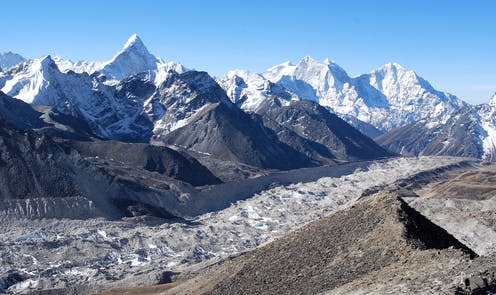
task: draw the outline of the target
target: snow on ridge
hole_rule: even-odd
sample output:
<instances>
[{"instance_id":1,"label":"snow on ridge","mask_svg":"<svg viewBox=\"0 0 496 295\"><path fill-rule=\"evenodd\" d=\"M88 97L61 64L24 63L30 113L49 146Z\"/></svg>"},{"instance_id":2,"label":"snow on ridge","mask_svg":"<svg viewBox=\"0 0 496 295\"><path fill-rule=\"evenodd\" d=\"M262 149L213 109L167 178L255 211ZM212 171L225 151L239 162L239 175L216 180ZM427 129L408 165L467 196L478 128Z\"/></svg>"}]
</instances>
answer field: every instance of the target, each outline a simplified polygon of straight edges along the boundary
<instances>
[{"instance_id":1,"label":"snow on ridge","mask_svg":"<svg viewBox=\"0 0 496 295\"><path fill-rule=\"evenodd\" d=\"M277 99L281 105L287 105L294 100L301 100L301 98L294 93L279 85L273 83L266 79L263 75L245 70L233 70L228 72L225 76L217 80L218 83L226 92L231 101L236 104L242 109L246 111L257 111L268 99Z\"/></svg>"},{"instance_id":2,"label":"snow on ridge","mask_svg":"<svg viewBox=\"0 0 496 295\"><path fill-rule=\"evenodd\" d=\"M397 63L389 63L369 73L354 77L350 77L343 68L327 59L321 63L307 56L294 65L286 63L275 66L267 70L263 75L272 82L280 84L305 99L317 100L321 105L331 108L335 112L343 116L353 116L384 131L412 123L421 119L431 119L435 118L445 122L450 115L467 104L454 96L435 90L429 83L414 72L405 68Z\"/></svg>"},{"instance_id":3,"label":"snow on ridge","mask_svg":"<svg viewBox=\"0 0 496 295\"><path fill-rule=\"evenodd\" d=\"M151 71L155 72L156 82L158 86L164 79L165 73L171 70L181 73L189 70L180 63L172 61L166 62L150 53L141 39L137 34L133 34L128 39L121 50L117 53L108 61L102 62L86 61L86 60L74 62L74 61L57 56L53 58L61 72L73 71L77 73L87 73L90 75L96 72L102 72L109 80L108 84L114 85L124 78L143 72L147 72Z\"/></svg>"},{"instance_id":4,"label":"snow on ridge","mask_svg":"<svg viewBox=\"0 0 496 295\"><path fill-rule=\"evenodd\" d=\"M135 33L133 34L132 34L125 44L124 47L124 49L126 49L134 45L139 42L139 43L143 44L141 38Z\"/></svg>"},{"instance_id":5,"label":"snow on ridge","mask_svg":"<svg viewBox=\"0 0 496 295\"><path fill-rule=\"evenodd\" d=\"M10 52L11 51L8 52L0 53L0 68L5 70L6 69L13 67L27 60L22 56L16 53Z\"/></svg>"}]
</instances>

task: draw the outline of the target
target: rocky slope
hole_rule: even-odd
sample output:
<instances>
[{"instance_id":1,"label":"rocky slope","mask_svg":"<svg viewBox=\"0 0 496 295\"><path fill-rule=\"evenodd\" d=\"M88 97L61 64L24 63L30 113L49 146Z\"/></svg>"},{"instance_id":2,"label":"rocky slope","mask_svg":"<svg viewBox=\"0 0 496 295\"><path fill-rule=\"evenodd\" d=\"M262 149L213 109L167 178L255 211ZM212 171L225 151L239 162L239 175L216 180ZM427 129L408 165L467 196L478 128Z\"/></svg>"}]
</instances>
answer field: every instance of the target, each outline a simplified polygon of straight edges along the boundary
<instances>
[{"instance_id":1,"label":"rocky slope","mask_svg":"<svg viewBox=\"0 0 496 295\"><path fill-rule=\"evenodd\" d=\"M39 219L9 218L2 213L0 222L5 229L5 234L0 236L0 279L19 278L11 281L8 292L14 293L57 292L64 294L90 294L104 288L139 286L168 282L179 272L187 273L232 255L249 250L264 244L322 216L350 206L367 190L435 168L449 169L457 166L461 159L444 157L400 158L367 162L356 162L328 167L319 167L273 173L262 177L195 190L179 187L180 183L165 180L159 173L142 171L125 165L119 166L108 161L91 161L99 168L90 171L92 180L87 187L95 187L95 180L101 179L101 173L108 173L112 177L103 177L107 195L116 192L111 188L121 184L126 188L117 192L120 198L129 200L141 196L141 205L123 202L128 216L118 221L100 218L82 219ZM164 214L159 208L173 208L174 200L178 215L190 212L188 221L179 219L171 220L157 219L150 216ZM170 185L169 191L178 189L184 193L169 198L165 192L158 194L166 185ZM156 204L151 209L145 204ZM63 212L72 212L66 208Z\"/></svg>"},{"instance_id":2,"label":"rocky slope","mask_svg":"<svg viewBox=\"0 0 496 295\"><path fill-rule=\"evenodd\" d=\"M363 134L327 109L312 101L293 101L286 105L279 105L277 100L269 101L265 102L257 113L263 118L264 124L273 130L277 135L280 141L289 145L312 158L324 163L332 161L367 159L386 157L392 154L380 147L371 139Z\"/></svg>"},{"instance_id":3,"label":"rocky slope","mask_svg":"<svg viewBox=\"0 0 496 295\"><path fill-rule=\"evenodd\" d=\"M251 119L249 115L238 109L234 105L220 102L205 108L191 119L190 123L166 135L162 140L167 144L176 145L183 148L197 152L210 154L221 159L248 164L253 166L280 169L289 169L309 166L313 166L311 159L278 140L276 134L271 130Z\"/></svg>"},{"instance_id":4,"label":"rocky slope","mask_svg":"<svg viewBox=\"0 0 496 295\"><path fill-rule=\"evenodd\" d=\"M353 286L354 282L383 271L403 265L405 271L396 273L397 277L410 275L416 268L409 268L408 263L413 261L424 266L439 263L451 269L455 269L470 258L474 258L476 254L445 231L414 210L395 193L384 192L369 197L344 210L337 212L301 228L252 252L241 255L209 269L205 274L195 278L195 285L188 280L171 289L167 294L180 294L186 290L192 294L289 294L295 292L299 294L319 294L348 285ZM421 282L407 281L388 290L444 290L456 287L457 276L442 278L442 286L435 287L439 278L434 275Z\"/></svg>"},{"instance_id":5,"label":"rocky slope","mask_svg":"<svg viewBox=\"0 0 496 295\"><path fill-rule=\"evenodd\" d=\"M480 158L484 157L484 150L482 144L482 132L480 115L470 107L466 107L454 115L444 124L438 124L428 121L422 121L391 130L391 131L376 138L375 141L390 151L394 151L400 154L413 156L420 155L447 155Z\"/></svg>"},{"instance_id":6,"label":"rocky slope","mask_svg":"<svg viewBox=\"0 0 496 295\"><path fill-rule=\"evenodd\" d=\"M496 158L496 124L495 117L496 109L493 101L494 98L487 103L476 106L467 106L456 112L444 123L436 121L425 120L391 130L391 131L376 138L377 142L387 149L405 155L443 155L462 156L480 158L486 161L494 161Z\"/></svg>"},{"instance_id":7,"label":"rocky slope","mask_svg":"<svg viewBox=\"0 0 496 295\"><path fill-rule=\"evenodd\" d=\"M48 107L30 105L22 101L6 95L0 91L0 116L9 124L19 130L35 130L61 138L81 140L87 140L95 136L92 132L90 127L83 121L71 116L66 115Z\"/></svg>"},{"instance_id":8,"label":"rocky slope","mask_svg":"<svg viewBox=\"0 0 496 295\"><path fill-rule=\"evenodd\" d=\"M26 199L42 197L48 197L55 198L75 196L79 195L80 191L75 183L71 178L67 176L67 166L73 161L71 152L54 142L50 137L31 132L20 132L11 127L3 118L0 123L1 143L1 172L2 176L1 191L2 200L17 199Z\"/></svg>"},{"instance_id":9,"label":"rocky slope","mask_svg":"<svg viewBox=\"0 0 496 295\"><path fill-rule=\"evenodd\" d=\"M173 217L169 210L178 213L177 209L180 205L179 195L194 189L191 185L202 185L219 183L218 179L207 169L191 157L163 147L155 147L143 144L126 144L111 142L78 142L66 139L65 142L56 142L48 134L27 130L18 130L2 119L0 129L2 144L0 148L0 174L2 181L0 185L1 200L0 205L1 218L63 218L80 219L103 217L111 219L139 215L149 215L167 218ZM188 210L179 210L184 214Z\"/></svg>"},{"instance_id":10,"label":"rocky slope","mask_svg":"<svg viewBox=\"0 0 496 295\"><path fill-rule=\"evenodd\" d=\"M191 184L195 186L218 184L222 182L205 167L199 163L196 159L185 153L181 153L166 147L139 143L125 143L117 141L68 141L65 143L78 151L84 157L95 157L106 161L115 162L140 169L159 173L168 177L180 180Z\"/></svg>"}]
</instances>

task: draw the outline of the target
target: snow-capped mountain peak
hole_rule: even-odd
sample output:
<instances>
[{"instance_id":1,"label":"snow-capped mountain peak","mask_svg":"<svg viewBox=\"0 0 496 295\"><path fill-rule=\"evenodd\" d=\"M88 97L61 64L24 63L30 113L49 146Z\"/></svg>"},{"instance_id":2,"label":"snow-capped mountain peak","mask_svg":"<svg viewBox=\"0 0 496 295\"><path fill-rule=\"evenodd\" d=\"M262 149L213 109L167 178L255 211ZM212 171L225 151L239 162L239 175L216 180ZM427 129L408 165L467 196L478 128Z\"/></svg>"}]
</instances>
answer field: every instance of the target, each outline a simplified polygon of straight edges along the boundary
<instances>
[{"instance_id":1,"label":"snow-capped mountain peak","mask_svg":"<svg viewBox=\"0 0 496 295\"><path fill-rule=\"evenodd\" d=\"M252 112L255 112L271 99L275 99L281 105L288 105L293 100L301 100L298 96L281 86L273 83L260 74L243 70L234 70L227 73L227 75L217 81L219 84L226 92L231 101L244 110Z\"/></svg>"},{"instance_id":2,"label":"snow-capped mountain peak","mask_svg":"<svg viewBox=\"0 0 496 295\"><path fill-rule=\"evenodd\" d=\"M43 104L51 98L50 95L46 94L40 95L47 87L52 81L54 75L60 73L55 62L50 55L48 55L38 59L29 60L18 65L10 69L6 72L6 76L0 78L6 79L4 83L0 83L1 91L7 94L7 95L15 97L29 103L38 103Z\"/></svg>"},{"instance_id":3,"label":"snow-capped mountain peak","mask_svg":"<svg viewBox=\"0 0 496 295\"><path fill-rule=\"evenodd\" d=\"M97 71L101 68L102 64L101 62L85 61L81 61L73 62L72 60L61 58L63 57L58 56L54 56L53 59L61 72L73 71L77 73L83 73L85 72L91 75L92 74Z\"/></svg>"},{"instance_id":4,"label":"snow-capped mountain peak","mask_svg":"<svg viewBox=\"0 0 496 295\"><path fill-rule=\"evenodd\" d=\"M172 61L166 62L150 53L139 36L134 33L127 41L123 47L110 61L104 62L82 61L75 62L58 56L53 58L60 70L65 73L71 70L77 73L87 73L91 75L96 72L101 72L110 79L109 84L115 84L119 81L127 77L143 72L147 72L154 77L157 86L164 81L167 76L167 72L174 71L178 73L182 73L189 70L179 63Z\"/></svg>"},{"instance_id":5,"label":"snow-capped mountain peak","mask_svg":"<svg viewBox=\"0 0 496 295\"><path fill-rule=\"evenodd\" d=\"M6 69L13 67L18 64L24 62L26 59L20 55L12 52L6 52L4 53L0 53L0 68L5 70Z\"/></svg>"},{"instance_id":6,"label":"snow-capped mountain peak","mask_svg":"<svg viewBox=\"0 0 496 295\"><path fill-rule=\"evenodd\" d=\"M369 76L377 77L379 76L384 79L387 78L393 83L402 83L413 84L411 83L419 84L423 82L426 82L424 86L428 86L432 88L426 81L422 79L413 71L407 69L401 65L397 63L388 63L383 66L371 72Z\"/></svg>"},{"instance_id":7,"label":"snow-capped mountain peak","mask_svg":"<svg viewBox=\"0 0 496 295\"><path fill-rule=\"evenodd\" d=\"M124 49L126 49L134 46L143 47L146 49L146 48L140 37L135 33L134 34L130 36L130 37L127 41L124 46Z\"/></svg>"},{"instance_id":8,"label":"snow-capped mountain peak","mask_svg":"<svg viewBox=\"0 0 496 295\"><path fill-rule=\"evenodd\" d=\"M42 69L47 69L45 68L51 66L56 65L54 60L52 59L51 55L47 55L43 57L42 57L40 61L40 65Z\"/></svg>"},{"instance_id":9,"label":"snow-capped mountain peak","mask_svg":"<svg viewBox=\"0 0 496 295\"><path fill-rule=\"evenodd\" d=\"M494 94L490 100L488 101L488 105L495 107L496 107L496 93L494 93Z\"/></svg>"},{"instance_id":10,"label":"snow-capped mountain peak","mask_svg":"<svg viewBox=\"0 0 496 295\"><path fill-rule=\"evenodd\" d=\"M157 70L164 62L150 53L141 39L135 34L133 34L124 45L123 49L112 58L112 60L104 64L101 71L106 75L112 78L119 80L131 75L150 70Z\"/></svg>"},{"instance_id":11,"label":"snow-capped mountain peak","mask_svg":"<svg viewBox=\"0 0 496 295\"><path fill-rule=\"evenodd\" d=\"M344 69L327 58L321 63L309 56L305 56L295 65L282 64L271 68L264 73L264 77L274 83L278 83L303 98L318 101L323 105L328 106L333 104L325 101L329 98L335 97L338 90L343 88L348 88L350 78Z\"/></svg>"},{"instance_id":12,"label":"snow-capped mountain peak","mask_svg":"<svg viewBox=\"0 0 496 295\"><path fill-rule=\"evenodd\" d=\"M330 108L335 112L345 117L352 116L372 125L381 130L385 131L426 118L437 118L444 123L451 113L465 105L462 101L452 95L435 90L430 83L423 79L413 71L407 69L397 63L389 63L370 73L351 78L343 68L329 59L319 62L307 55L295 65L281 64L271 68L264 73L264 77L273 82L283 86L303 98L317 101L322 105Z\"/></svg>"}]
</instances>

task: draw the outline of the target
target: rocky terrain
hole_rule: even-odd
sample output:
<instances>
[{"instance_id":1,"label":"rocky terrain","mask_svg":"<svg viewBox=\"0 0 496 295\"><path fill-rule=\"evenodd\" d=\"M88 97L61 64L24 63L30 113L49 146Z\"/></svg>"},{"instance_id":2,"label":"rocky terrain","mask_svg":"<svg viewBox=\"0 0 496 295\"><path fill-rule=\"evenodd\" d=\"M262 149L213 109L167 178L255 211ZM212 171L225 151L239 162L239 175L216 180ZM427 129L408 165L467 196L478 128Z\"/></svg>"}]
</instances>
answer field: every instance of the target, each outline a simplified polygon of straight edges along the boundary
<instances>
[{"instance_id":1,"label":"rocky terrain","mask_svg":"<svg viewBox=\"0 0 496 295\"><path fill-rule=\"evenodd\" d=\"M190 278L186 277L164 287L161 294L293 294L366 294L404 293L427 294L485 294L496 289L496 274L494 240L494 226L489 225L492 219L486 214L495 210L484 202L494 198L493 180L495 167L474 164L460 165L455 169L442 168L423 172L385 186L376 187L364 193L359 200L346 208L309 224L258 249L212 265L196 273ZM449 201L454 199L461 203L455 204ZM481 226L485 220L487 228Z\"/></svg>"},{"instance_id":2,"label":"rocky terrain","mask_svg":"<svg viewBox=\"0 0 496 295\"><path fill-rule=\"evenodd\" d=\"M0 226L5 230L0 237L0 293L15 294L229 294L382 294L386 293L477 294L495 290L496 212L495 194L496 168L489 163L496 159L496 95L488 103L473 107L451 94L437 90L418 74L392 62L370 73L353 77L330 59L319 62L307 56L294 65L288 61L259 74L237 69L219 78L152 55L138 36L134 34L114 57L106 62L74 61L50 55L31 60L12 53L0 54Z\"/></svg>"},{"instance_id":3,"label":"rocky terrain","mask_svg":"<svg viewBox=\"0 0 496 295\"><path fill-rule=\"evenodd\" d=\"M205 196L211 195L215 201L222 191L225 198L232 194L232 201L209 209L214 211L202 213L186 220L158 219L149 215L132 217L111 221L99 218L85 219L41 219L5 218L1 221L7 230L2 239L2 278L17 277L23 278L10 282L9 292L19 293L45 289L60 289L60 292L82 294L110 288L150 285L167 282L174 278L173 273L179 272L186 276L204 266L228 257L257 247L307 223L349 206L365 192L376 187L383 187L396 180L412 177L420 172L444 167L444 171L466 166L468 162L455 158L407 158L343 165L338 169L334 167L306 168L297 173L293 171L268 178L256 178L242 186L238 184L222 184L204 192ZM203 203L189 203L188 208L209 208ZM308 182L298 183L306 178Z\"/></svg>"},{"instance_id":4,"label":"rocky terrain","mask_svg":"<svg viewBox=\"0 0 496 295\"><path fill-rule=\"evenodd\" d=\"M211 290L204 294L289 294L294 292L300 294L317 294L331 290L396 263L412 260L423 259L425 264L431 259L435 260L437 256L453 256L462 261L475 257L475 253L462 244L441 228L435 225L410 207L396 194L380 193L356 203L352 206L308 225L251 253L243 255L228 262L221 267L230 268L229 264L234 264L234 270ZM437 291L431 286L427 287L425 281L424 290ZM415 291L422 291L420 287Z\"/></svg>"}]
</instances>

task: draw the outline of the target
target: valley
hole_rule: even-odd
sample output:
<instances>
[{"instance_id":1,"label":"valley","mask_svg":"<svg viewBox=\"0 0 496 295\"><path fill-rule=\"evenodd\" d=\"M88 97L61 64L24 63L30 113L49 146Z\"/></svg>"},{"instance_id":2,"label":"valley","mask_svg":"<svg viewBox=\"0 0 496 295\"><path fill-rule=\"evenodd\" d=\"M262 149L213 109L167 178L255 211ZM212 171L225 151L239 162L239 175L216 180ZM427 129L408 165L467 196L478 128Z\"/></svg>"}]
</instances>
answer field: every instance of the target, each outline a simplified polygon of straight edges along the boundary
<instances>
[{"instance_id":1,"label":"valley","mask_svg":"<svg viewBox=\"0 0 496 295\"><path fill-rule=\"evenodd\" d=\"M427 294L478 294L495 291L496 211L496 120L496 96L484 104L472 105L452 94L435 89L425 78L397 63L388 63L365 74L352 75L329 58L320 62L307 55L297 62L285 62L258 73L238 68L218 77L151 54L139 36L133 33L120 51L107 61L73 61L53 54L31 59L9 52L0 54L0 227L0 293L11 294L382 294L399 292Z\"/></svg>"},{"instance_id":2,"label":"valley","mask_svg":"<svg viewBox=\"0 0 496 295\"><path fill-rule=\"evenodd\" d=\"M76 288L90 292L111 288L158 284L162 282L163 273L179 273L193 271L203 266L258 247L308 223L350 206L367 190L386 186L392 182L436 169L457 170L476 162L455 158L403 158L343 165L346 169L337 170L333 167L323 168L313 168L300 172L302 182L275 175L270 181L256 179L246 186L252 192L236 195L242 199L229 198L230 205L207 213L195 214L195 206L191 206L190 218L179 220L171 220L148 217L125 218L119 221L110 221L100 218L93 218L82 220L66 219L27 219L18 217L2 219L2 226L8 229L2 241L2 268L5 273L17 272L30 278L9 287L13 290ZM216 198L205 203L211 204L229 196L229 190L220 187L215 194ZM305 177L310 177L310 182L305 181ZM286 185L277 184L286 181Z\"/></svg>"}]
</instances>

